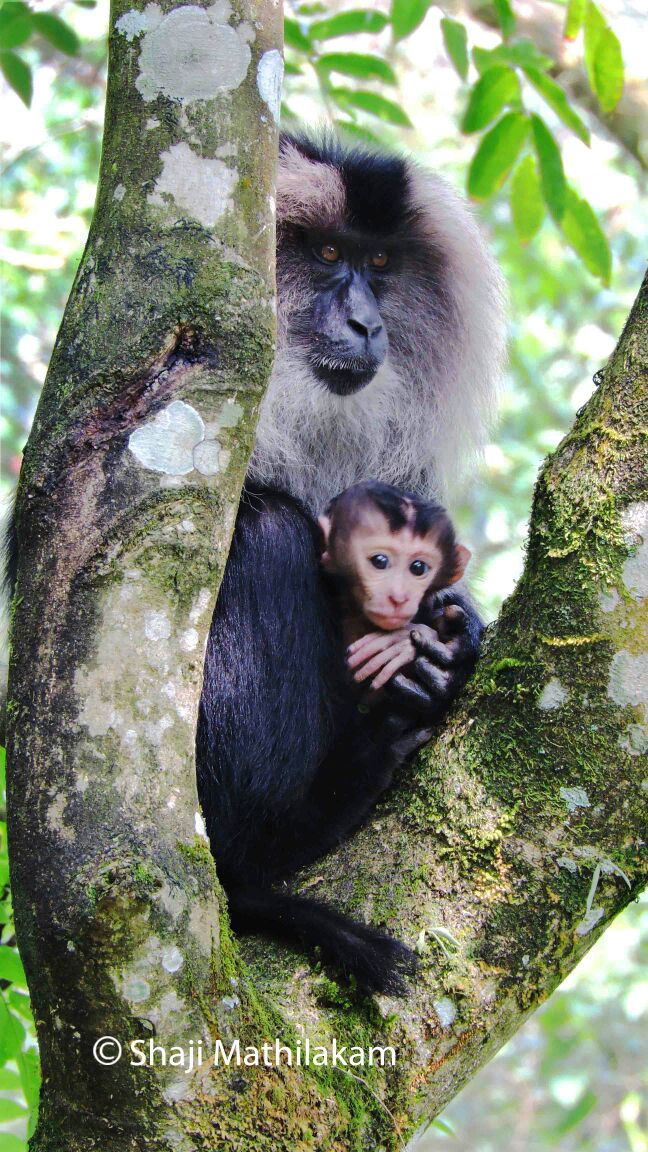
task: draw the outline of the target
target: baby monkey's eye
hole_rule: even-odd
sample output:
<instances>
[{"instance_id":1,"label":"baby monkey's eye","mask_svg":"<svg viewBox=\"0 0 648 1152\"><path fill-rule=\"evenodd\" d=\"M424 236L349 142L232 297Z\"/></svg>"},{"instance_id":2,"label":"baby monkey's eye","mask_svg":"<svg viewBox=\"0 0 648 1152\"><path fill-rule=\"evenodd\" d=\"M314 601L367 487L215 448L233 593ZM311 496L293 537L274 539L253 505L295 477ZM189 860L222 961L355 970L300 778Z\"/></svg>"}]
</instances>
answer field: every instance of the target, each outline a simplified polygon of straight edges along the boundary
<instances>
[{"instance_id":1,"label":"baby monkey's eye","mask_svg":"<svg viewBox=\"0 0 648 1152\"><path fill-rule=\"evenodd\" d=\"M429 565L420 559L412 562L410 566L410 572L416 576L424 576L429 570Z\"/></svg>"},{"instance_id":2,"label":"baby monkey's eye","mask_svg":"<svg viewBox=\"0 0 648 1152\"><path fill-rule=\"evenodd\" d=\"M323 244L316 249L317 255L323 260L328 263L336 263L340 258L341 254L339 248L333 244Z\"/></svg>"},{"instance_id":3,"label":"baby monkey's eye","mask_svg":"<svg viewBox=\"0 0 648 1152\"><path fill-rule=\"evenodd\" d=\"M386 267L389 262L389 257L387 253L383 251L378 251L371 256L371 262L374 267L381 269Z\"/></svg>"},{"instance_id":4,"label":"baby monkey's eye","mask_svg":"<svg viewBox=\"0 0 648 1152\"><path fill-rule=\"evenodd\" d=\"M373 567L379 570L385 570L389 565L389 558L384 554L375 554L369 558Z\"/></svg>"}]
</instances>

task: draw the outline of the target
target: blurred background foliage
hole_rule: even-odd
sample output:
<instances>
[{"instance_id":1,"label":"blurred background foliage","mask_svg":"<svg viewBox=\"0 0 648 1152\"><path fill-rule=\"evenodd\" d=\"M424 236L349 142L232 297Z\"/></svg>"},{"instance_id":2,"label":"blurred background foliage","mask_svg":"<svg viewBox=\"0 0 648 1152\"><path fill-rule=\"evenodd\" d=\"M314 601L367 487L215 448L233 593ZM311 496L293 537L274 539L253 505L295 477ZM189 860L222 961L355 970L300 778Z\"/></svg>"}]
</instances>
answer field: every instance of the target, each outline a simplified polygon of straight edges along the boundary
<instances>
[{"instance_id":1,"label":"blurred background foliage","mask_svg":"<svg viewBox=\"0 0 648 1152\"><path fill-rule=\"evenodd\" d=\"M510 362L497 425L476 478L454 495L450 506L473 553L471 583L486 615L492 619L520 571L533 483L543 457L556 446L594 387L593 377L611 352L643 276L648 245L648 211L644 196L648 163L648 58L644 0L446 0L382 0L364 9L350 0L316 0L287 6L284 122L334 120L355 137L409 149L474 198L504 271L510 290ZM28 4L7 0L0 5L0 67L4 75L2 249L5 268L0 426L3 446L0 494L10 497L58 326L91 219L100 153L106 58L107 0L65 0ZM556 1148L570 1152L648 1152L648 901L629 906L560 989L418 1140L417 1152L443 1145L472 1152L523 1152ZM13 936L4 826L0 810L0 1152L23 1151L34 1121L38 1082L36 1046L26 987Z\"/></svg>"}]
</instances>

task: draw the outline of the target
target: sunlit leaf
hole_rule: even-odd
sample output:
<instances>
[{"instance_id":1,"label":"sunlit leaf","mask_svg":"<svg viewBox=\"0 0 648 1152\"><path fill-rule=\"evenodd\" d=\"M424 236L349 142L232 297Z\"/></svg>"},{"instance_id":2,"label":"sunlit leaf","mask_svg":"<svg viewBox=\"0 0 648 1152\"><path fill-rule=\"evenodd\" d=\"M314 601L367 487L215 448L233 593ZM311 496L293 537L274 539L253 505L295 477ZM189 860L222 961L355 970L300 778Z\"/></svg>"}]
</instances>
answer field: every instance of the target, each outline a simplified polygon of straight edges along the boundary
<instances>
[{"instance_id":1,"label":"sunlit leaf","mask_svg":"<svg viewBox=\"0 0 648 1152\"><path fill-rule=\"evenodd\" d=\"M552 134L542 119L536 115L531 115L532 130L536 153L538 159L542 191L547 205L552 215L557 221L561 220L564 211L566 186L560 150Z\"/></svg>"},{"instance_id":2,"label":"sunlit leaf","mask_svg":"<svg viewBox=\"0 0 648 1152\"><path fill-rule=\"evenodd\" d=\"M359 124L348 121L338 121L337 125L344 135L356 138L366 143L376 144L380 144L380 137L374 133L364 125Z\"/></svg>"},{"instance_id":3,"label":"sunlit leaf","mask_svg":"<svg viewBox=\"0 0 648 1152\"><path fill-rule=\"evenodd\" d=\"M20 1104L13 1100L5 1098L0 1098L0 1123L4 1123L25 1117L27 1110Z\"/></svg>"},{"instance_id":4,"label":"sunlit leaf","mask_svg":"<svg viewBox=\"0 0 648 1152\"><path fill-rule=\"evenodd\" d=\"M420 26L432 4L433 0L392 0L390 16L395 40L399 40L409 35Z\"/></svg>"},{"instance_id":5,"label":"sunlit leaf","mask_svg":"<svg viewBox=\"0 0 648 1152\"><path fill-rule=\"evenodd\" d=\"M614 32L608 27L601 34L594 54L594 89L598 98L602 111L607 114L614 110L622 95L624 84L624 66L621 45Z\"/></svg>"},{"instance_id":6,"label":"sunlit leaf","mask_svg":"<svg viewBox=\"0 0 648 1152\"><path fill-rule=\"evenodd\" d=\"M469 65L467 43L467 34L465 26L456 20L444 17L441 21L442 34L446 51L455 69L462 80L467 80Z\"/></svg>"},{"instance_id":7,"label":"sunlit leaf","mask_svg":"<svg viewBox=\"0 0 648 1152\"><path fill-rule=\"evenodd\" d=\"M317 61L317 67L327 71L335 71L345 75L361 78L378 78L387 84L394 85L398 82L392 67L383 58L368 54L344 53L328 53L319 57Z\"/></svg>"},{"instance_id":8,"label":"sunlit leaf","mask_svg":"<svg viewBox=\"0 0 648 1152\"><path fill-rule=\"evenodd\" d=\"M13 1014L9 1012L3 996L0 991L0 1063L4 1063L8 1060L14 1058L20 1051L25 1039L25 1029Z\"/></svg>"},{"instance_id":9,"label":"sunlit leaf","mask_svg":"<svg viewBox=\"0 0 648 1152\"><path fill-rule=\"evenodd\" d=\"M10 2L4 4L0 10L0 50L4 51L15 48L29 39L32 31L32 20L30 11L26 4L18 2Z\"/></svg>"},{"instance_id":10,"label":"sunlit leaf","mask_svg":"<svg viewBox=\"0 0 648 1152\"><path fill-rule=\"evenodd\" d=\"M330 93L342 107L351 106L362 110L386 122L405 127L411 127L411 122L401 106L375 93L367 91L354 91L347 89L333 88Z\"/></svg>"},{"instance_id":11,"label":"sunlit leaf","mask_svg":"<svg viewBox=\"0 0 648 1152\"><path fill-rule=\"evenodd\" d=\"M584 20L587 0L568 0L564 31L565 39L572 40L576 38L583 24Z\"/></svg>"},{"instance_id":12,"label":"sunlit leaf","mask_svg":"<svg viewBox=\"0 0 648 1152\"><path fill-rule=\"evenodd\" d=\"M468 192L474 199L485 200L494 194L505 182L518 156L528 132L528 118L521 112L509 112L484 136L470 166L468 177Z\"/></svg>"},{"instance_id":13,"label":"sunlit leaf","mask_svg":"<svg viewBox=\"0 0 648 1152\"><path fill-rule=\"evenodd\" d=\"M291 18L284 18L284 40L287 45L300 51L310 53L312 47L308 38L304 33L297 21Z\"/></svg>"},{"instance_id":14,"label":"sunlit leaf","mask_svg":"<svg viewBox=\"0 0 648 1152\"><path fill-rule=\"evenodd\" d=\"M591 1112L598 1102L597 1096L592 1091L588 1090L573 1106L568 1109L566 1114L559 1124L553 1129L552 1134L554 1138L560 1137L572 1130Z\"/></svg>"},{"instance_id":15,"label":"sunlit leaf","mask_svg":"<svg viewBox=\"0 0 648 1152\"><path fill-rule=\"evenodd\" d=\"M606 286L610 282L612 257L607 239L592 208L586 200L580 198L572 188L566 187L565 208L561 222L561 228L569 244L579 256L590 272L601 279Z\"/></svg>"},{"instance_id":16,"label":"sunlit leaf","mask_svg":"<svg viewBox=\"0 0 648 1152\"><path fill-rule=\"evenodd\" d=\"M4 1066L0 1068L0 1091L14 1091L20 1087L20 1078L17 1072Z\"/></svg>"},{"instance_id":17,"label":"sunlit leaf","mask_svg":"<svg viewBox=\"0 0 648 1152\"><path fill-rule=\"evenodd\" d=\"M520 67L529 66L541 71L545 71L554 65L552 58L541 53L532 41L527 38L519 38L512 43L499 45L493 49L473 48L472 55L475 66L481 75L490 68L505 64L510 64Z\"/></svg>"},{"instance_id":18,"label":"sunlit leaf","mask_svg":"<svg viewBox=\"0 0 648 1152\"><path fill-rule=\"evenodd\" d=\"M494 0L494 6L499 25L505 37L509 37L513 32L515 28L515 17L509 0Z\"/></svg>"},{"instance_id":19,"label":"sunlit leaf","mask_svg":"<svg viewBox=\"0 0 648 1152\"><path fill-rule=\"evenodd\" d=\"M581 118L572 108L566 95L562 88L546 74L528 66L524 66L524 73L535 88L560 119L585 143L589 145L590 141L590 135L589 130Z\"/></svg>"},{"instance_id":20,"label":"sunlit leaf","mask_svg":"<svg viewBox=\"0 0 648 1152\"><path fill-rule=\"evenodd\" d=\"M511 185L510 200L513 221L517 234L523 243L528 242L540 229L546 214L546 210L535 159L532 155L527 155L522 160L514 172Z\"/></svg>"},{"instance_id":21,"label":"sunlit leaf","mask_svg":"<svg viewBox=\"0 0 648 1152\"><path fill-rule=\"evenodd\" d=\"M64 53L71 56L77 55L80 49L80 41L75 31L64 21L51 13L34 13L32 18L34 29L50 42L55 48Z\"/></svg>"},{"instance_id":22,"label":"sunlit leaf","mask_svg":"<svg viewBox=\"0 0 648 1152\"><path fill-rule=\"evenodd\" d=\"M12 51L1 51L0 56L0 68L7 82L28 108L31 103L33 92L33 83L31 70L25 62Z\"/></svg>"},{"instance_id":23,"label":"sunlit leaf","mask_svg":"<svg viewBox=\"0 0 648 1152\"><path fill-rule=\"evenodd\" d=\"M377 33L383 30L389 22L387 16L377 11L358 9L339 13L324 20L314 22L310 27L309 32L311 38L315 40L324 40L346 35L365 32L370 33Z\"/></svg>"},{"instance_id":24,"label":"sunlit leaf","mask_svg":"<svg viewBox=\"0 0 648 1152\"><path fill-rule=\"evenodd\" d=\"M621 47L618 39L595 4L588 0L584 26L585 62L590 85L598 100L602 110L606 113L612 112L622 95L624 79L624 67Z\"/></svg>"},{"instance_id":25,"label":"sunlit leaf","mask_svg":"<svg viewBox=\"0 0 648 1152\"><path fill-rule=\"evenodd\" d=\"M6 945L0 946L0 980L6 980L21 988L27 988L27 983L22 963L17 950Z\"/></svg>"},{"instance_id":26,"label":"sunlit leaf","mask_svg":"<svg viewBox=\"0 0 648 1152\"><path fill-rule=\"evenodd\" d=\"M40 1061L37 1052L33 1047L25 1051L21 1051L16 1058L20 1076L20 1081L24 1097L30 1109L36 1109L39 1098L41 1079Z\"/></svg>"},{"instance_id":27,"label":"sunlit leaf","mask_svg":"<svg viewBox=\"0 0 648 1152\"><path fill-rule=\"evenodd\" d=\"M520 105L520 87L518 78L515 72L507 66L498 66L487 71L477 82L471 92L467 109L461 125L461 130L466 133L479 131L494 120L507 105Z\"/></svg>"}]
</instances>

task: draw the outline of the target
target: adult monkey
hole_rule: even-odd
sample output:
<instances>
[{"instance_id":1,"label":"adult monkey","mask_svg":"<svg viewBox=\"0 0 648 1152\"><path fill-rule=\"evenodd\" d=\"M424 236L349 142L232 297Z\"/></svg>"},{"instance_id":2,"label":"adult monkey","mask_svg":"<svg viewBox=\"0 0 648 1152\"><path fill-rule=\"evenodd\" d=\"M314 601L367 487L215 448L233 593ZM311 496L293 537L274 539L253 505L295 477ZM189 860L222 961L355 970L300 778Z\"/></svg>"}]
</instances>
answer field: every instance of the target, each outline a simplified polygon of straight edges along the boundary
<instances>
[{"instance_id":1,"label":"adult monkey","mask_svg":"<svg viewBox=\"0 0 648 1152\"><path fill-rule=\"evenodd\" d=\"M435 498L458 466L482 440L504 352L501 279L466 205L444 182L404 159L345 147L331 135L319 141L285 135L280 146L277 210L278 352L259 420L256 444L209 639L197 737L198 785L211 842L236 928L280 931L308 945L319 944L325 955L369 990L399 993L415 959L407 947L373 928L353 923L317 902L271 891L270 884L330 849L362 821L390 780L396 758L369 734L348 690L334 604L321 577L316 516L339 491L370 477ZM483 627L467 596L454 587L437 595L436 612L453 605L454 632L440 669L422 652L416 663L418 681L400 675L393 680L385 724L412 709L411 727L426 728L440 718L465 682L476 660Z\"/></svg>"}]
</instances>

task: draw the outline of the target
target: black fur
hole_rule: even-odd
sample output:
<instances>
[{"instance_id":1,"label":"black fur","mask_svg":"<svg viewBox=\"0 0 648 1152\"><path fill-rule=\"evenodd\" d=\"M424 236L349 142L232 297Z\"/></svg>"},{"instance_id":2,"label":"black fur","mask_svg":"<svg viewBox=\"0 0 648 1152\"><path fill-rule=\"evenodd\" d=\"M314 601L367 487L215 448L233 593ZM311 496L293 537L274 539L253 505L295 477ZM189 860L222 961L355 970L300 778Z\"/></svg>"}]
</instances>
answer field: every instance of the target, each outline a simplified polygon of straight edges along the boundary
<instances>
[{"instance_id":1,"label":"black fur","mask_svg":"<svg viewBox=\"0 0 648 1152\"><path fill-rule=\"evenodd\" d=\"M248 491L241 504L233 542L208 644L197 737L198 791L218 871L229 897L234 926L240 930L269 929L309 946L320 945L324 957L368 991L403 992L403 973L414 971L415 957L405 946L373 928L357 924L313 900L271 891L269 886L335 847L364 820L390 781L397 761L392 751L394 729L359 711L349 683L334 591L319 571L319 527L305 509L288 495L266 490Z\"/></svg>"},{"instance_id":2,"label":"black fur","mask_svg":"<svg viewBox=\"0 0 648 1152\"><path fill-rule=\"evenodd\" d=\"M350 227L379 235L388 235L402 231L410 220L407 208L407 173L405 161L397 155L373 151L360 145L348 146L336 134L323 132L317 139L298 134L282 133L282 142L294 144L302 154L315 162L329 165L338 169L342 174L349 212L348 223Z\"/></svg>"}]
</instances>

